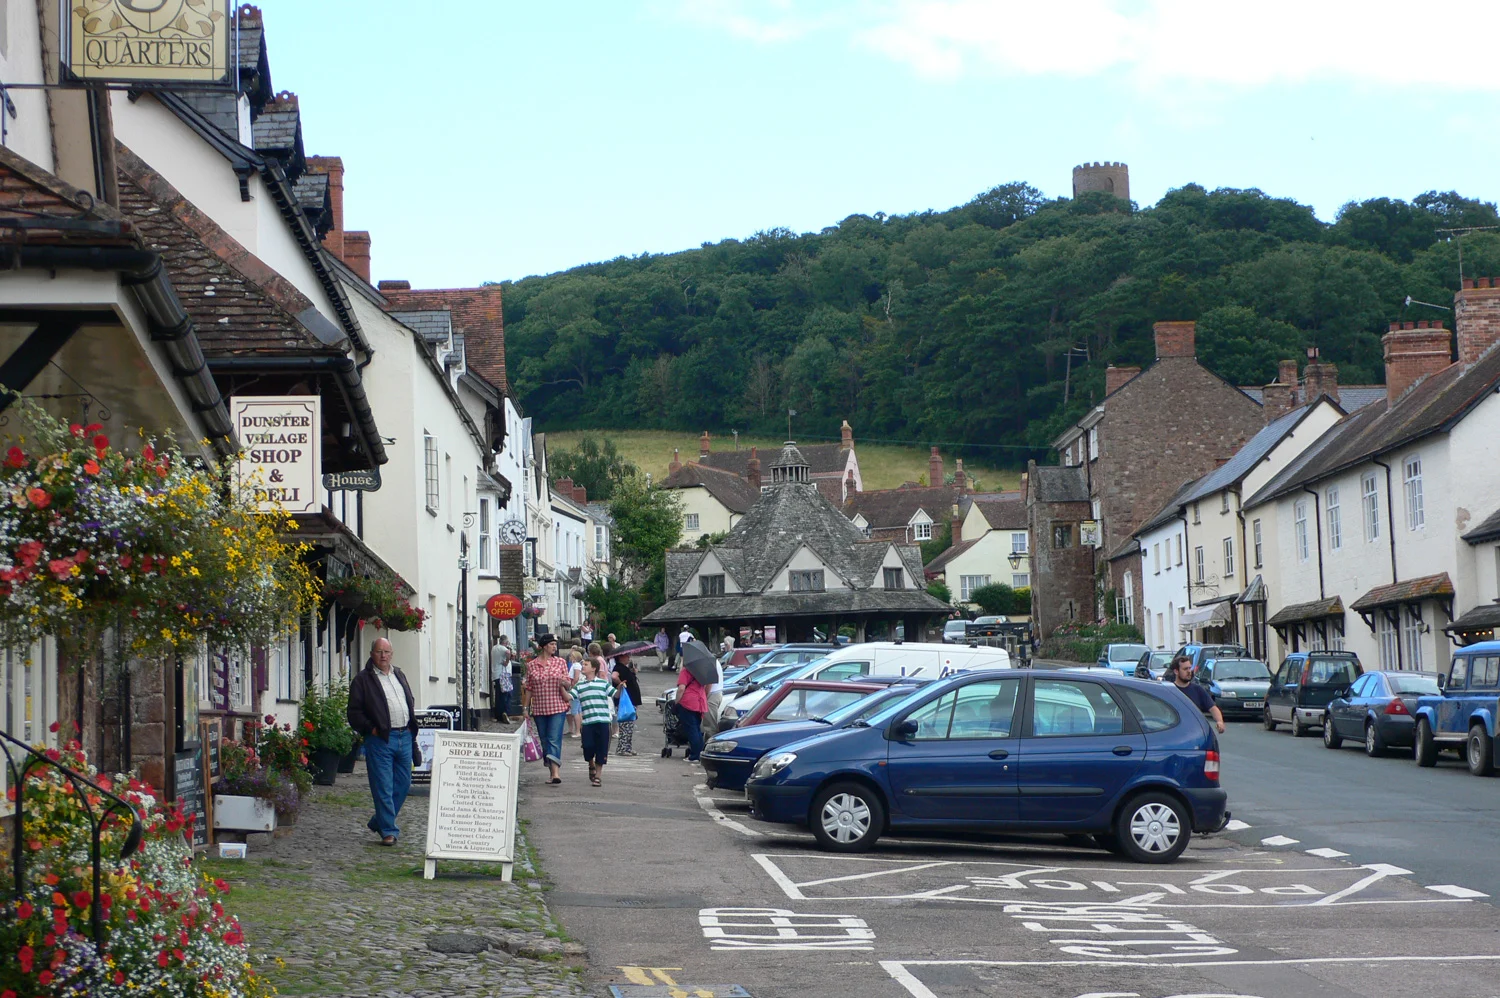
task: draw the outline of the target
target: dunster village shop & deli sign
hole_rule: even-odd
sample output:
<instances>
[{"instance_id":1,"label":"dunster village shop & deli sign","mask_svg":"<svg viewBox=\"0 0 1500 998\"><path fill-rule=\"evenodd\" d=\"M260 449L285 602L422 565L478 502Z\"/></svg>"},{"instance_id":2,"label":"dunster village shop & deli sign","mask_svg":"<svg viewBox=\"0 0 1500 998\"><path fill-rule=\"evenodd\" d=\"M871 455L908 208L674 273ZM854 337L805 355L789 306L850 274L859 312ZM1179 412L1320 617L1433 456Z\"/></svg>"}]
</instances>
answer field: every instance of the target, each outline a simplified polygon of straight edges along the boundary
<instances>
[{"instance_id":1,"label":"dunster village shop & deli sign","mask_svg":"<svg viewBox=\"0 0 1500 998\"><path fill-rule=\"evenodd\" d=\"M288 513L317 512L321 507L320 479L321 459L321 399L317 396L233 396L231 400L231 414L237 438L242 448L238 462L240 479L251 483L262 512L278 510Z\"/></svg>"}]
</instances>

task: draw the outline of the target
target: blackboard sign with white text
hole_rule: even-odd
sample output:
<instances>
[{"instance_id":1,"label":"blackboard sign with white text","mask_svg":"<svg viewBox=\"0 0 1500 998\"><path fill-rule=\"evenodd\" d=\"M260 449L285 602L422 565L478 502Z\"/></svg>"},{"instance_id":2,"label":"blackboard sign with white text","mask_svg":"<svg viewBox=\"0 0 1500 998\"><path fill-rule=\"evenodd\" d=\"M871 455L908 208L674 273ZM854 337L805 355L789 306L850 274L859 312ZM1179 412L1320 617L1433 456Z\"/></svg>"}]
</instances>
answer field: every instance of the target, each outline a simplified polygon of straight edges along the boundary
<instances>
[{"instance_id":1,"label":"blackboard sign with white text","mask_svg":"<svg viewBox=\"0 0 1500 998\"><path fill-rule=\"evenodd\" d=\"M183 813L193 815L189 840L195 848L208 845L208 824L205 783L203 765L203 750L201 746L194 750L175 754L174 780L174 798L181 806Z\"/></svg>"}]
</instances>

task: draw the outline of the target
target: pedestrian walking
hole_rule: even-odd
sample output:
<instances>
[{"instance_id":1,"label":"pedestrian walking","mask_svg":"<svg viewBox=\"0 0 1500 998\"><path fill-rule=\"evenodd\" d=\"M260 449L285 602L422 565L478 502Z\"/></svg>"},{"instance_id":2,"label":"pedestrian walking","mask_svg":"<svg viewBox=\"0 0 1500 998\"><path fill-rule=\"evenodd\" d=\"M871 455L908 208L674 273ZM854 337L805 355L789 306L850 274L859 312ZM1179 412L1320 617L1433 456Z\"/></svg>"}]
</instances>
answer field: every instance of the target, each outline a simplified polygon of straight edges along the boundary
<instances>
[{"instance_id":1,"label":"pedestrian walking","mask_svg":"<svg viewBox=\"0 0 1500 998\"><path fill-rule=\"evenodd\" d=\"M501 634L491 650L492 711L494 719L502 723L509 723L509 706L514 687L511 664L515 654L510 646L509 637Z\"/></svg>"},{"instance_id":2,"label":"pedestrian walking","mask_svg":"<svg viewBox=\"0 0 1500 998\"><path fill-rule=\"evenodd\" d=\"M722 640L721 645L721 653L733 651L736 646L736 642L735 637L731 634L726 634Z\"/></svg>"},{"instance_id":3,"label":"pedestrian walking","mask_svg":"<svg viewBox=\"0 0 1500 998\"><path fill-rule=\"evenodd\" d=\"M637 711L643 701L636 670L628 655L620 655L614 661L612 679L618 685L620 699L629 701ZM619 736L616 751L621 756L636 756L633 746L633 737L636 721L632 719L618 721Z\"/></svg>"},{"instance_id":4,"label":"pedestrian walking","mask_svg":"<svg viewBox=\"0 0 1500 998\"><path fill-rule=\"evenodd\" d=\"M684 668L679 673L677 682L678 696L675 707L688 741L688 748L685 757L688 762L697 762L703 747L702 714L708 707L707 694L704 686L693 677L689 670Z\"/></svg>"},{"instance_id":5,"label":"pedestrian walking","mask_svg":"<svg viewBox=\"0 0 1500 998\"><path fill-rule=\"evenodd\" d=\"M583 653L577 646L568 650L567 656L569 677L572 683L576 685L583 677ZM579 737L581 729L581 708L576 698L572 698L569 705L567 721L567 737Z\"/></svg>"},{"instance_id":6,"label":"pedestrian walking","mask_svg":"<svg viewBox=\"0 0 1500 998\"><path fill-rule=\"evenodd\" d=\"M399 838L397 819L408 794L413 766L421 763L420 750L416 745L417 724L413 696L405 676L393 663L393 648L386 638L377 638L372 645L369 660L350 685L347 719L351 727L363 737L367 771L375 812L366 826L381 837L382 845L394 846Z\"/></svg>"},{"instance_id":7,"label":"pedestrian walking","mask_svg":"<svg viewBox=\"0 0 1500 998\"><path fill-rule=\"evenodd\" d=\"M583 662L584 679L574 686L574 695L582 710L581 747L585 759L589 765L590 783L596 787L601 786L603 768L607 762L611 723L610 682L602 676L600 661L591 657Z\"/></svg>"},{"instance_id":8,"label":"pedestrian walking","mask_svg":"<svg viewBox=\"0 0 1500 998\"><path fill-rule=\"evenodd\" d=\"M659 667L665 670L670 670L672 666L671 640L664 627L658 629L653 641L656 651Z\"/></svg>"},{"instance_id":9,"label":"pedestrian walking","mask_svg":"<svg viewBox=\"0 0 1500 998\"><path fill-rule=\"evenodd\" d=\"M1209 715L1213 720L1219 733L1224 733L1226 728L1222 713L1214 701L1213 697L1201 684L1192 682L1194 668L1191 657L1185 655L1179 655L1173 660L1170 673L1173 684L1191 700L1205 715Z\"/></svg>"},{"instance_id":10,"label":"pedestrian walking","mask_svg":"<svg viewBox=\"0 0 1500 998\"><path fill-rule=\"evenodd\" d=\"M704 715L703 732L705 739L711 738L719 728L722 705L723 681L723 661L721 657L716 663L717 681L709 686L707 690L707 703Z\"/></svg>"},{"instance_id":11,"label":"pedestrian walking","mask_svg":"<svg viewBox=\"0 0 1500 998\"><path fill-rule=\"evenodd\" d=\"M560 771L564 723L568 713L572 683L566 661L557 656L557 640L554 634L544 633L538 637L539 653L528 665L523 690L524 710L532 717L543 745L543 756L549 771L551 784L561 784Z\"/></svg>"}]
</instances>

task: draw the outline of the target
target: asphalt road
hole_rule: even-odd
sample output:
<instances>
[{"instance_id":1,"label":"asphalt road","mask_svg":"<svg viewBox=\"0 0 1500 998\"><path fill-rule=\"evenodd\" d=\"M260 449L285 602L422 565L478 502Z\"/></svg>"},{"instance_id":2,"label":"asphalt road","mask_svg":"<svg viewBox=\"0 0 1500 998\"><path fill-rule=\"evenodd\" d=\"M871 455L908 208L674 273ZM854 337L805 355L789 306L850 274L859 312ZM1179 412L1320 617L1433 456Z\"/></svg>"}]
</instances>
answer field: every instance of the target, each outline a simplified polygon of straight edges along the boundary
<instances>
[{"instance_id":1,"label":"asphalt road","mask_svg":"<svg viewBox=\"0 0 1500 998\"><path fill-rule=\"evenodd\" d=\"M1198 839L1179 862L1169 867L1135 866L1097 850L1071 847L1057 837L958 844L883 838L872 852L856 856L822 854L806 833L753 822L734 795L707 791L699 768L661 757L659 717L648 703L636 735L639 757L610 761L602 788L590 788L575 740L566 740L563 785L544 785L537 765L524 776L521 809L551 885L549 903L568 931L589 947L591 982L602 996L614 984L623 996L787 998L820 995L872 998L1179 998L1354 998L1419 993L1425 998L1500 996L1500 912L1481 896L1500 892L1482 857L1494 839L1498 782L1477 780L1447 762L1435 773L1404 759L1373 760L1240 723L1224 738L1225 776L1234 811L1250 826L1232 834ZM646 670L643 684L650 693L672 678Z\"/></svg>"}]
</instances>

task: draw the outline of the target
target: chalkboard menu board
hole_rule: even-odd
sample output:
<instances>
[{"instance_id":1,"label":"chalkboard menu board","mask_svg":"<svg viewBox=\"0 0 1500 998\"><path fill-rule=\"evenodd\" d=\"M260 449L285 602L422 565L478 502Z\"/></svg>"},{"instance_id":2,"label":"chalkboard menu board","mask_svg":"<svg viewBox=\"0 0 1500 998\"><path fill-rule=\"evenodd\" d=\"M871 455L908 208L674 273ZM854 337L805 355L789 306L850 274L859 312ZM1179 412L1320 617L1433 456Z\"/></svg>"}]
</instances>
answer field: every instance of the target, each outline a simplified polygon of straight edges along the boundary
<instances>
[{"instance_id":1,"label":"chalkboard menu board","mask_svg":"<svg viewBox=\"0 0 1500 998\"><path fill-rule=\"evenodd\" d=\"M435 876L437 859L453 859L501 862L503 880L511 880L514 856L515 819L522 740L520 734L505 734L437 731L434 744L424 876L429 880Z\"/></svg>"},{"instance_id":2,"label":"chalkboard menu board","mask_svg":"<svg viewBox=\"0 0 1500 998\"><path fill-rule=\"evenodd\" d=\"M174 780L174 798L181 806L184 814L193 814L190 842L195 847L208 845L208 822L205 777L203 766L203 750L201 746L194 750L175 754Z\"/></svg>"},{"instance_id":3,"label":"chalkboard menu board","mask_svg":"<svg viewBox=\"0 0 1500 998\"><path fill-rule=\"evenodd\" d=\"M421 753L422 763L414 768L411 777L413 784L421 785L430 784L436 734L440 730L453 730L456 724L456 713L442 708L431 708L424 711L418 711L416 717L418 728L416 744Z\"/></svg>"}]
</instances>

